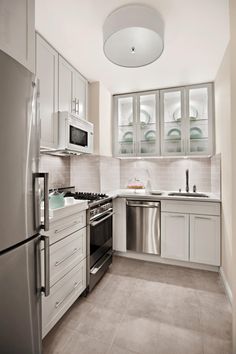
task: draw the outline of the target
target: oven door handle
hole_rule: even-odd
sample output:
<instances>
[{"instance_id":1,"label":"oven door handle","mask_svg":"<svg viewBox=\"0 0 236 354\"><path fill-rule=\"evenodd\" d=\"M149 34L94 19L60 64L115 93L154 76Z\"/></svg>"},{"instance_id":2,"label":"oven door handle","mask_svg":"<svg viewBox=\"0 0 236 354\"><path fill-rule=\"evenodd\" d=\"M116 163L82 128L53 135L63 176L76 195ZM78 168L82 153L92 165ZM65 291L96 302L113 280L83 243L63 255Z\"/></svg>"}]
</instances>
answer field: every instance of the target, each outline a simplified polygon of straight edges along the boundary
<instances>
[{"instance_id":1,"label":"oven door handle","mask_svg":"<svg viewBox=\"0 0 236 354\"><path fill-rule=\"evenodd\" d=\"M110 208L96 215L91 218L90 217L90 222L95 220L102 216L107 214L109 212L113 210L114 209Z\"/></svg>"},{"instance_id":2,"label":"oven door handle","mask_svg":"<svg viewBox=\"0 0 236 354\"><path fill-rule=\"evenodd\" d=\"M91 222L90 224L93 228L94 227L101 223L110 217L115 213L113 212L111 213L110 213L103 218L98 221Z\"/></svg>"}]
</instances>

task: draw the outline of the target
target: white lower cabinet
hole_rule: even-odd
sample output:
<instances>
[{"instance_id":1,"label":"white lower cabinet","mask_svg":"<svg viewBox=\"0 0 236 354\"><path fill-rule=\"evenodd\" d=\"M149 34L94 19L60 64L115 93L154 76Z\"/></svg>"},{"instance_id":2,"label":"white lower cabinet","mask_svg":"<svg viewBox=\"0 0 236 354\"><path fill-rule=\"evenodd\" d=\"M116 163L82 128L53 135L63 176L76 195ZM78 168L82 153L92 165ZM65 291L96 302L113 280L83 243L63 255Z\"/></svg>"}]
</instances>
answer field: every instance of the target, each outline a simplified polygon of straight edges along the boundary
<instances>
[{"instance_id":1,"label":"white lower cabinet","mask_svg":"<svg viewBox=\"0 0 236 354\"><path fill-rule=\"evenodd\" d=\"M220 228L220 203L206 203L206 204L199 202L185 202L179 203L175 201L166 201L162 203L161 224L161 256L165 258L186 261L215 266L220 266L220 247L221 243Z\"/></svg>"},{"instance_id":2,"label":"white lower cabinet","mask_svg":"<svg viewBox=\"0 0 236 354\"><path fill-rule=\"evenodd\" d=\"M219 266L220 264L220 217L216 216L200 215L190 215L190 261L195 262Z\"/></svg>"},{"instance_id":3,"label":"white lower cabinet","mask_svg":"<svg viewBox=\"0 0 236 354\"><path fill-rule=\"evenodd\" d=\"M85 289L86 287L86 259L85 259L77 265L58 282L50 289L50 293L49 297L43 297L42 316L42 326L43 338L50 330L58 321L74 302Z\"/></svg>"},{"instance_id":4,"label":"white lower cabinet","mask_svg":"<svg viewBox=\"0 0 236 354\"><path fill-rule=\"evenodd\" d=\"M44 233L49 237L50 249L50 293L48 297L42 296L42 331L43 337L47 334L63 315L86 288L86 244L87 238L86 215L86 211L83 210L79 212L71 214L60 219L52 219L50 222L50 230ZM44 263L42 260L42 269L41 273L43 278L44 276ZM44 250L42 247L41 255L42 259L44 255ZM41 281L44 285L44 279Z\"/></svg>"},{"instance_id":5,"label":"white lower cabinet","mask_svg":"<svg viewBox=\"0 0 236 354\"><path fill-rule=\"evenodd\" d=\"M161 253L162 257L180 260L188 261L189 257L189 216L185 214L171 213L161 213Z\"/></svg>"}]
</instances>

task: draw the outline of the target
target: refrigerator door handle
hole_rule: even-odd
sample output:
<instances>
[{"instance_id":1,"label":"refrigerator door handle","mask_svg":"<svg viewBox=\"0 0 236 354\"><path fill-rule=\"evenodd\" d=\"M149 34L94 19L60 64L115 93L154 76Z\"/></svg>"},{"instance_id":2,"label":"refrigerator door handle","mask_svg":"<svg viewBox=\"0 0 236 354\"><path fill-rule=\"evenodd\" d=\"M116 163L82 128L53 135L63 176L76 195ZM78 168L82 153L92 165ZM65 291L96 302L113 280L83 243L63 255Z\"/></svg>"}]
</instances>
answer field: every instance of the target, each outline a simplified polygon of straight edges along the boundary
<instances>
[{"instance_id":1,"label":"refrigerator door handle","mask_svg":"<svg viewBox=\"0 0 236 354\"><path fill-rule=\"evenodd\" d=\"M40 228L46 230L44 231L48 231L49 229L49 199L48 195L49 189L49 173L34 173L33 176L34 176L33 181L34 197L36 194L36 179L38 178L42 178L44 182L44 223L40 225ZM35 210L37 210L36 206L35 205Z\"/></svg>"},{"instance_id":2,"label":"refrigerator door handle","mask_svg":"<svg viewBox=\"0 0 236 354\"><path fill-rule=\"evenodd\" d=\"M41 238L41 239L44 243L44 282L44 286L41 287L41 291L45 294L45 298L46 297L50 295L50 256L49 241L49 237L47 236L42 235Z\"/></svg>"}]
</instances>

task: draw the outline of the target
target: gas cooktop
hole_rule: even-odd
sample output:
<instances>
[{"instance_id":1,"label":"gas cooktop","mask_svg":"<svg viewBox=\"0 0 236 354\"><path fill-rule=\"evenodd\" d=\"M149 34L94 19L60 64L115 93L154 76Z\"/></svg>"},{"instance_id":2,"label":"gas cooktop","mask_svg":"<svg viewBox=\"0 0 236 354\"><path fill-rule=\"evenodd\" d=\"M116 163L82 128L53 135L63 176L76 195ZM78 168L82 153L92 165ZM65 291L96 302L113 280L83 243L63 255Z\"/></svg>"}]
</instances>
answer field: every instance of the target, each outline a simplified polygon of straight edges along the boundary
<instances>
[{"instance_id":1,"label":"gas cooktop","mask_svg":"<svg viewBox=\"0 0 236 354\"><path fill-rule=\"evenodd\" d=\"M89 202L99 201L104 199L109 198L108 195L100 193L81 192L72 192L68 191L67 193L66 191L65 197L74 197L75 199L84 200L89 200Z\"/></svg>"}]
</instances>

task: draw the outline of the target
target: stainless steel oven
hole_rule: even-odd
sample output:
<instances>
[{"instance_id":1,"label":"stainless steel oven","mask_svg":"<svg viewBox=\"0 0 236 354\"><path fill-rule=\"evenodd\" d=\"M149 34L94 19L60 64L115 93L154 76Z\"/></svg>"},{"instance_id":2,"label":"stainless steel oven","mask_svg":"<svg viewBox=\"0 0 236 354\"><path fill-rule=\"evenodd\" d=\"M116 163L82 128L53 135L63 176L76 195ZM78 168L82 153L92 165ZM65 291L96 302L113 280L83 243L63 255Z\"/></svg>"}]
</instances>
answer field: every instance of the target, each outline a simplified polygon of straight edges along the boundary
<instances>
[{"instance_id":1,"label":"stainless steel oven","mask_svg":"<svg viewBox=\"0 0 236 354\"><path fill-rule=\"evenodd\" d=\"M88 257L88 285L90 292L93 288L105 273L112 262L112 240L113 218L113 214L112 200L104 200L99 202L99 204L95 206L91 206L88 211L89 225L89 229L88 246L87 248L89 252Z\"/></svg>"}]
</instances>

